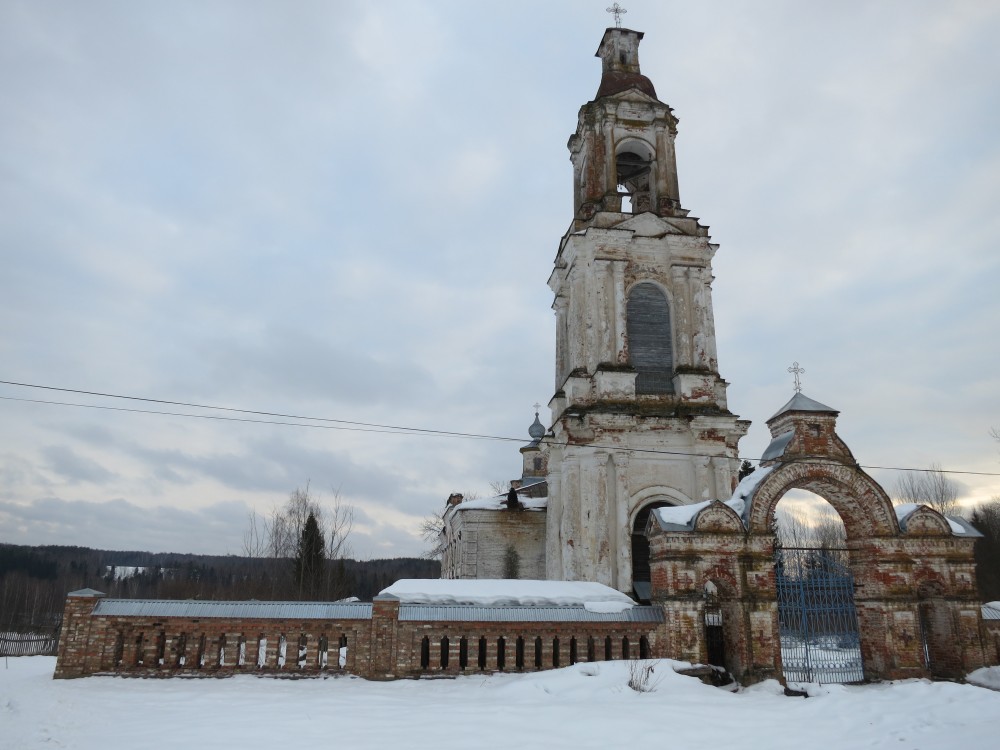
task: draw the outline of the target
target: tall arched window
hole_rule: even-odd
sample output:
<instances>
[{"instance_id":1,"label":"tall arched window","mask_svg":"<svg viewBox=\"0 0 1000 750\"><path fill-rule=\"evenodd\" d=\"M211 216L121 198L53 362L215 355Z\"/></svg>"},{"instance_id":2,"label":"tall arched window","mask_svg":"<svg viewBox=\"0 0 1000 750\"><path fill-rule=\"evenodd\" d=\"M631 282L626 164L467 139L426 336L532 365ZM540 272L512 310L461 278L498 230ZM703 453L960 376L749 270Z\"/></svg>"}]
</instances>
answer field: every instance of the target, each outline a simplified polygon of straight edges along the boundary
<instances>
[{"instance_id":1,"label":"tall arched window","mask_svg":"<svg viewBox=\"0 0 1000 750\"><path fill-rule=\"evenodd\" d=\"M669 308L665 293L653 283L645 282L633 287L627 300L627 332L630 362L637 372L636 387L637 394L673 393L673 361L671 325Z\"/></svg>"}]
</instances>

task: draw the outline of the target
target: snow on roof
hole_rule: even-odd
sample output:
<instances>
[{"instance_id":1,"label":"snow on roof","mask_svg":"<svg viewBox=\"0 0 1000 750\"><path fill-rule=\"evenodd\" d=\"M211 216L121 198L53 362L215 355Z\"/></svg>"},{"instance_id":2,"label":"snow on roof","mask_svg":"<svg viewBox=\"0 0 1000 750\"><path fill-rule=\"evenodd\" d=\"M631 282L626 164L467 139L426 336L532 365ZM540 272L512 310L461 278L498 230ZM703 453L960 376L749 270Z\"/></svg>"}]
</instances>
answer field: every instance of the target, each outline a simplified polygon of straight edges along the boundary
<instances>
[{"instance_id":1,"label":"snow on roof","mask_svg":"<svg viewBox=\"0 0 1000 750\"><path fill-rule=\"evenodd\" d=\"M688 505L661 507L652 511L657 517L662 527L666 530L693 530L695 520L698 514L715 501L710 500L699 503ZM761 481L772 471L774 467L759 468L746 477L737 485L732 497L723 502L738 514L746 525L745 513L747 502Z\"/></svg>"},{"instance_id":2,"label":"snow on roof","mask_svg":"<svg viewBox=\"0 0 1000 750\"><path fill-rule=\"evenodd\" d=\"M759 484L773 471L774 467L759 467L740 481L734 491L730 502L738 500L745 503L752 497ZM736 510L742 514L742 509L738 509L734 506L730 506Z\"/></svg>"},{"instance_id":3,"label":"snow on roof","mask_svg":"<svg viewBox=\"0 0 1000 750\"><path fill-rule=\"evenodd\" d=\"M105 597L104 593L91 588L82 589L70 592L67 596L78 597Z\"/></svg>"},{"instance_id":4,"label":"snow on roof","mask_svg":"<svg viewBox=\"0 0 1000 750\"><path fill-rule=\"evenodd\" d=\"M452 507L451 510L459 511L472 510L507 510L506 495L464 501ZM547 506L547 496L534 498L519 496L519 500L524 510L536 511L545 510Z\"/></svg>"},{"instance_id":5,"label":"snow on roof","mask_svg":"<svg viewBox=\"0 0 1000 750\"><path fill-rule=\"evenodd\" d=\"M380 592L379 596L392 596L407 604L475 605L486 607L515 606L582 607L591 612L614 613L636 606L636 602L623 593L599 583L539 580L453 579L401 579Z\"/></svg>"},{"instance_id":6,"label":"snow on roof","mask_svg":"<svg viewBox=\"0 0 1000 750\"><path fill-rule=\"evenodd\" d=\"M169 617L280 619L370 619L372 605L368 603L250 601L163 600L102 599L94 610L94 615L103 616Z\"/></svg>"},{"instance_id":7,"label":"snow on roof","mask_svg":"<svg viewBox=\"0 0 1000 750\"><path fill-rule=\"evenodd\" d=\"M959 536L974 536L979 534L962 519L950 516L944 516L948 523L953 534ZM897 519L901 527L905 530L907 520L918 508L923 507L921 504L909 503L894 506Z\"/></svg>"},{"instance_id":8,"label":"snow on roof","mask_svg":"<svg viewBox=\"0 0 1000 750\"><path fill-rule=\"evenodd\" d=\"M427 621L444 622L500 622L513 623L536 622L631 622L664 623L663 609L657 606L636 606L613 612L595 611L600 608L592 604L593 609L588 609L584 606L544 606L540 605L491 607L476 605L414 604L400 604L399 621L423 622Z\"/></svg>"},{"instance_id":9,"label":"snow on roof","mask_svg":"<svg viewBox=\"0 0 1000 750\"><path fill-rule=\"evenodd\" d=\"M982 618L985 620L1000 620L1000 601L994 601L983 604L981 609L982 613Z\"/></svg>"}]
</instances>

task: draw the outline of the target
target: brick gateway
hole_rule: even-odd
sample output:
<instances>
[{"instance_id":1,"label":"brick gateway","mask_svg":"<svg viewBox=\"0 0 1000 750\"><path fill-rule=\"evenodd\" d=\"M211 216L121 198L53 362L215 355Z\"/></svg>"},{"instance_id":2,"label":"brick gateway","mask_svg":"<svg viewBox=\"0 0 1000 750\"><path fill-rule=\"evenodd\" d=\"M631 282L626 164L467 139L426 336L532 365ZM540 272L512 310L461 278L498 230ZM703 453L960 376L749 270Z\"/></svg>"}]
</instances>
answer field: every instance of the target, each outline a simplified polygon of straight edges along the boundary
<instances>
[{"instance_id":1,"label":"brick gateway","mask_svg":"<svg viewBox=\"0 0 1000 750\"><path fill-rule=\"evenodd\" d=\"M960 678L976 668L999 661L997 631L983 622L977 591L973 547L978 533L961 518L946 518L927 506L894 507L882 488L860 468L847 446L835 432L837 411L798 393L767 422L772 438L758 469L738 486L732 500L707 502L694 506L653 510L646 528L651 550L652 600L664 607L673 658L696 661L707 654L706 613L720 626L726 665L744 684L773 677L787 677L782 664L773 518L778 501L792 488L809 490L829 501L843 520L847 535L847 567L853 576L863 676L867 681L916 677Z\"/></svg>"}]
</instances>

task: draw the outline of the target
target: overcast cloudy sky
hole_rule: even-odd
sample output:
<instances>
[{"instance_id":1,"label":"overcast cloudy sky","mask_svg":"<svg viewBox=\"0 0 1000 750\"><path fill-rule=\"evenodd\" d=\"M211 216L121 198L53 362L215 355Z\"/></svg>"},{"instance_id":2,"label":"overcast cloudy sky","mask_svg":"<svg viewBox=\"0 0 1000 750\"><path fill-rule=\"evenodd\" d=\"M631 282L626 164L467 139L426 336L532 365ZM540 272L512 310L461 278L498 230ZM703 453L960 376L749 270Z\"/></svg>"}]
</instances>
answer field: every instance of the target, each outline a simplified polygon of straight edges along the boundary
<instances>
[{"instance_id":1,"label":"overcast cloudy sky","mask_svg":"<svg viewBox=\"0 0 1000 750\"><path fill-rule=\"evenodd\" d=\"M0 380L364 422L525 437L535 400L546 404L553 391L554 326L547 280L558 240L571 219L571 172L565 145L580 106L596 94L601 65L593 55L609 18L602 2L6 2L0 12ZM1000 421L1000 251L1000 4L993 2L761 2L631 2L624 25L643 31L642 68L681 119L678 148L682 203L711 228L717 242L715 304L721 366L733 411L755 422L740 451L758 457L767 443L766 419L792 395L788 365L802 363L806 394L841 410L839 430L862 464L1000 472L1000 447L988 434ZM238 554L249 509L264 511L306 482L328 498L336 489L359 510L353 547L363 557L419 553L416 526L453 491L486 491L488 481L519 475L517 443L212 421L0 400L0 541ZM10 386L0 386L0 397L191 411ZM961 477L969 502L1000 494L1000 477Z\"/></svg>"}]
</instances>

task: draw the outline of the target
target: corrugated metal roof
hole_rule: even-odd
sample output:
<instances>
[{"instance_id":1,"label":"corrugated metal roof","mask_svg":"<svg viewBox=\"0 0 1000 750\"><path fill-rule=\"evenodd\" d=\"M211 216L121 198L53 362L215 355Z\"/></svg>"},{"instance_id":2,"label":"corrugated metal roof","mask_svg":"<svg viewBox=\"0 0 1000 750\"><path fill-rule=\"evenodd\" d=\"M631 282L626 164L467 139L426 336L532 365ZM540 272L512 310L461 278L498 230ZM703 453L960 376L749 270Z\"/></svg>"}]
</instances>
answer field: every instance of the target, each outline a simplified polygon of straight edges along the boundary
<instances>
[{"instance_id":1,"label":"corrugated metal roof","mask_svg":"<svg viewBox=\"0 0 1000 750\"><path fill-rule=\"evenodd\" d=\"M981 610L983 620L1000 620L1000 601L996 601L983 604Z\"/></svg>"},{"instance_id":2,"label":"corrugated metal roof","mask_svg":"<svg viewBox=\"0 0 1000 750\"><path fill-rule=\"evenodd\" d=\"M230 601L229 601L102 599L94 610L94 615L105 616L208 618L289 619L317 619L322 620L371 619L371 603Z\"/></svg>"},{"instance_id":3,"label":"corrugated metal roof","mask_svg":"<svg viewBox=\"0 0 1000 750\"><path fill-rule=\"evenodd\" d=\"M663 611L658 607L637 606L628 608L618 613L602 613L589 611L583 607L557 606L504 606L492 607L464 605L401 604L399 615L399 621L499 622L640 622L659 623L664 621Z\"/></svg>"}]
</instances>

